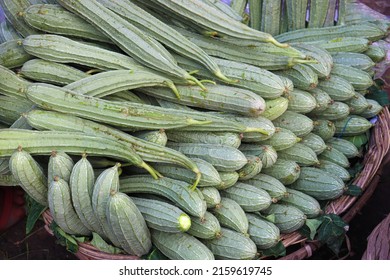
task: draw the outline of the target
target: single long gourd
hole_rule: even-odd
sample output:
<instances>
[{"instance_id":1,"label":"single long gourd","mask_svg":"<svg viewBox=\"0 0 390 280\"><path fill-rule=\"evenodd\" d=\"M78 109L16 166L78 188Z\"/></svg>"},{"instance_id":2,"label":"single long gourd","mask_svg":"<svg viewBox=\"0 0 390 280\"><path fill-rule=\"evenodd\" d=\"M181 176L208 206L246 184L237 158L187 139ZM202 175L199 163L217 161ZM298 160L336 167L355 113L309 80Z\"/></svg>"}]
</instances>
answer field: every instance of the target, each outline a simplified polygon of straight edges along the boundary
<instances>
[{"instance_id":1,"label":"single long gourd","mask_svg":"<svg viewBox=\"0 0 390 280\"><path fill-rule=\"evenodd\" d=\"M156 88L152 87L146 88L140 88L139 91L147 95L189 106L212 110L228 112L255 117L263 113L265 109L265 102L263 98L249 90L222 85L208 85L208 93L203 93L198 87L192 86L178 86L178 90L180 93L180 98L179 100L170 92L163 88Z\"/></svg>"},{"instance_id":2,"label":"single long gourd","mask_svg":"<svg viewBox=\"0 0 390 280\"><path fill-rule=\"evenodd\" d=\"M156 86L157 87L169 87L173 92L176 98L180 98L180 95L174 83L168 78L150 72L146 70L133 69L135 70L112 70L96 74L74 82L65 86L65 88L77 92L77 93L100 98L119 92L131 89Z\"/></svg>"},{"instance_id":3,"label":"single long gourd","mask_svg":"<svg viewBox=\"0 0 390 280\"><path fill-rule=\"evenodd\" d=\"M145 161L169 163L175 164L186 167L195 173L200 177L200 173L196 164L191 160L182 154L172 149L151 143L134 137L122 131L91 121L65 114L52 111L34 110L25 115L25 117L30 125L39 130L55 130L77 132L81 132L92 135L109 138L118 141L124 142L131 145L134 149Z\"/></svg>"},{"instance_id":4,"label":"single long gourd","mask_svg":"<svg viewBox=\"0 0 390 280\"><path fill-rule=\"evenodd\" d=\"M28 98L39 106L43 108L74 115L131 130L179 129L189 129L195 131L222 131L241 132L256 132L267 135L269 133L261 128L250 128L238 122L228 121L218 117L209 115L206 117L202 112L184 112L180 110L162 108L157 106L134 103L124 103L104 100L97 98L85 96L62 88L46 84L37 83L28 87L26 94Z\"/></svg>"},{"instance_id":5,"label":"single long gourd","mask_svg":"<svg viewBox=\"0 0 390 280\"><path fill-rule=\"evenodd\" d=\"M50 61L61 63L72 63L99 69L103 70L118 69L143 69L145 68L130 57L120 53L108 50L85 43L76 41L63 36L50 34L44 34L42 35L31 35L23 40L23 46L26 52L36 57Z\"/></svg>"},{"instance_id":6,"label":"single long gourd","mask_svg":"<svg viewBox=\"0 0 390 280\"><path fill-rule=\"evenodd\" d=\"M35 131L23 129L0 129L0 157L10 157L19 146L31 154L36 154L45 155L49 154L54 150L62 151L71 154L80 155L85 153L94 156L105 156L136 165L143 168L149 169L154 178L158 178L155 173L131 148L123 144L107 138L89 135L77 132L54 131Z\"/></svg>"}]
</instances>

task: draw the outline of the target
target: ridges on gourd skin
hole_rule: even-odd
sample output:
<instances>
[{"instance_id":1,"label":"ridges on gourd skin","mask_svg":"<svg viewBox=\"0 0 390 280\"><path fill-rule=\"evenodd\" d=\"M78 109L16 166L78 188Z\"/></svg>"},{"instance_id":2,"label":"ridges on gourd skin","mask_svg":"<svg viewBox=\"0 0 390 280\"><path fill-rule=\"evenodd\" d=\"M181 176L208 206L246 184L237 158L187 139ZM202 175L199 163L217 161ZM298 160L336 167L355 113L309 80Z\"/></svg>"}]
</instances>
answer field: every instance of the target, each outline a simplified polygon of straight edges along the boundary
<instances>
[{"instance_id":1,"label":"ridges on gourd skin","mask_svg":"<svg viewBox=\"0 0 390 280\"><path fill-rule=\"evenodd\" d=\"M87 228L83 224L75 211L72 203L69 184L65 181L57 176L55 176L50 184L48 192L48 199L49 209L52 216L55 222L59 225L61 229L70 234L85 236L89 236L92 232Z\"/></svg>"},{"instance_id":2,"label":"ridges on gourd skin","mask_svg":"<svg viewBox=\"0 0 390 280\"><path fill-rule=\"evenodd\" d=\"M274 215L275 220L275 224L279 229L281 233L289 233L293 232L302 227L308 217L299 209L294 206L290 205L277 204L273 204L266 209L262 211L262 214L267 215Z\"/></svg>"},{"instance_id":3,"label":"ridges on gourd skin","mask_svg":"<svg viewBox=\"0 0 390 280\"><path fill-rule=\"evenodd\" d=\"M368 71L372 69L372 68L375 64L371 58L363 53L345 52L339 52L337 53L332 55L334 63L344 65L351 66L364 71Z\"/></svg>"},{"instance_id":4,"label":"ridges on gourd skin","mask_svg":"<svg viewBox=\"0 0 390 280\"><path fill-rule=\"evenodd\" d=\"M245 213L249 223L248 233L256 245L258 249L264 249L271 248L279 242L280 238L280 232L279 228L272 223L263 218L259 215L254 213Z\"/></svg>"},{"instance_id":5,"label":"ridges on gourd skin","mask_svg":"<svg viewBox=\"0 0 390 280\"><path fill-rule=\"evenodd\" d=\"M183 34L191 41L203 49L204 49L207 54L213 57L249 64L268 70L280 70L287 69L297 64L304 63L312 63L314 60L307 59L306 56L297 51L289 52L287 51L291 48L285 49L278 48L272 45L268 48L262 47L262 44L256 45L245 43L243 45L227 39L209 38L205 38L205 37L178 27L173 27Z\"/></svg>"},{"instance_id":6,"label":"ridges on gourd skin","mask_svg":"<svg viewBox=\"0 0 390 280\"><path fill-rule=\"evenodd\" d=\"M49 154L54 150L60 149L66 153L79 155L85 153L109 157L125 162L134 164L143 167L148 168L148 165L132 150L127 146L120 142L117 142L108 138L90 135L78 132L55 131L55 134L51 131L35 131L24 129L8 129L6 130L0 131L0 156L11 156L18 145L25 148L32 154ZM151 169L151 173L156 179L158 174L154 174Z\"/></svg>"},{"instance_id":7,"label":"ridges on gourd skin","mask_svg":"<svg viewBox=\"0 0 390 280\"><path fill-rule=\"evenodd\" d=\"M339 52L346 52L361 53L367 50L370 43L369 39L364 38L344 37L339 37L341 38L337 38L330 40L318 40L320 41L307 42L307 44L316 46L326 50L327 51L332 55L333 55Z\"/></svg>"},{"instance_id":8,"label":"ridges on gourd skin","mask_svg":"<svg viewBox=\"0 0 390 280\"><path fill-rule=\"evenodd\" d=\"M27 91L27 97L38 105L47 109L47 103L56 111L68 113L109 124L121 127L128 127L137 129L145 129L176 128L186 126L193 124L203 124L204 122L189 118L183 118L171 111L156 106L128 103L124 105L114 102L97 98L86 96L61 88L50 85L36 83L30 86ZM57 96L57 100L52 98L53 94Z\"/></svg>"},{"instance_id":9,"label":"ridges on gourd skin","mask_svg":"<svg viewBox=\"0 0 390 280\"><path fill-rule=\"evenodd\" d=\"M2 93L3 94L10 97L22 98L26 98L24 94L30 82L18 76L12 71L1 65L0 66L0 89Z\"/></svg>"},{"instance_id":10,"label":"ridges on gourd skin","mask_svg":"<svg viewBox=\"0 0 390 280\"><path fill-rule=\"evenodd\" d=\"M245 212L255 212L260 211L269 207L273 201L270 196L266 191L262 189L252 185L246 182L238 182L233 186L225 190L221 191L221 196L229 198L237 202Z\"/></svg>"},{"instance_id":11,"label":"ridges on gourd skin","mask_svg":"<svg viewBox=\"0 0 390 280\"><path fill-rule=\"evenodd\" d=\"M170 259L181 260L214 260L214 255L201 241L187 233L174 233L174 234L156 230L151 230L151 236L153 244L165 255Z\"/></svg>"},{"instance_id":12,"label":"ridges on gourd skin","mask_svg":"<svg viewBox=\"0 0 390 280\"><path fill-rule=\"evenodd\" d=\"M30 124L35 128L39 130L49 130L54 131L60 128L61 130L68 131L83 132L88 134L97 135L101 137L106 137L124 142L133 147L136 152L146 161L157 162L171 163L186 167L197 174L199 171L195 163L182 154L172 149L162 147L146 141L134 137L124 132L95 122L64 114L51 111L34 110L25 115L25 116Z\"/></svg>"},{"instance_id":13,"label":"ridges on gourd skin","mask_svg":"<svg viewBox=\"0 0 390 280\"><path fill-rule=\"evenodd\" d=\"M207 2L209 5L213 5L214 6L233 19L237 21L244 22L246 19L245 20L243 15L242 15L232 7L228 5L227 5L222 1L207 0L203 2Z\"/></svg>"},{"instance_id":14,"label":"ridges on gourd skin","mask_svg":"<svg viewBox=\"0 0 390 280\"><path fill-rule=\"evenodd\" d=\"M29 35L38 33L40 32L30 26L24 21L23 16L23 11L31 5L31 3L27 0L17 0L19 1L11 0L2 0L0 1L1 7L2 7L7 19L12 25L16 30L19 33L24 37L28 36Z\"/></svg>"},{"instance_id":15,"label":"ridges on gourd skin","mask_svg":"<svg viewBox=\"0 0 390 280\"><path fill-rule=\"evenodd\" d=\"M245 182L251 185L264 190L271 196L272 202L276 203L278 201L284 197L287 193L286 191L286 187L278 180L274 177L261 173L250 179L249 180Z\"/></svg>"},{"instance_id":16,"label":"ridges on gourd skin","mask_svg":"<svg viewBox=\"0 0 390 280\"><path fill-rule=\"evenodd\" d=\"M203 187L205 188L200 188L200 190L203 196L205 201L206 201L206 205L208 209L213 208L218 204L219 204L221 200L221 196L219 190L214 187Z\"/></svg>"},{"instance_id":17,"label":"ridges on gourd skin","mask_svg":"<svg viewBox=\"0 0 390 280\"><path fill-rule=\"evenodd\" d=\"M86 77L89 75L74 67L64 64L35 58L30 60L23 64L22 68L20 70L20 75L25 78L38 82L42 82L49 83L56 85L64 86L71 83Z\"/></svg>"},{"instance_id":18,"label":"ridges on gourd skin","mask_svg":"<svg viewBox=\"0 0 390 280\"><path fill-rule=\"evenodd\" d=\"M16 97L18 98L7 96L2 96L4 95L0 96L0 117L3 123L4 123L10 126L11 125L20 118L20 115L27 111L31 108L33 104L28 100L22 97Z\"/></svg>"},{"instance_id":19,"label":"ridges on gourd skin","mask_svg":"<svg viewBox=\"0 0 390 280\"><path fill-rule=\"evenodd\" d=\"M371 118L379 114L383 109L383 108L377 101L367 98L367 102L369 105L367 109L359 115L365 118Z\"/></svg>"},{"instance_id":20,"label":"ridges on gourd skin","mask_svg":"<svg viewBox=\"0 0 390 280\"><path fill-rule=\"evenodd\" d=\"M192 216L191 217L192 224L187 233L195 237L203 239L210 239L219 238L220 236L221 226L218 220L211 212L207 211L206 211L204 215L205 216L201 218Z\"/></svg>"},{"instance_id":21,"label":"ridges on gourd skin","mask_svg":"<svg viewBox=\"0 0 390 280\"><path fill-rule=\"evenodd\" d=\"M63 63L73 63L97 69L104 70L133 69L143 69L144 67L130 57L126 55L94 46L81 42L73 40L63 36L50 34L41 34L39 35L30 35L23 40L23 46L26 52L36 57L54 62ZM66 45L66 50L62 47Z\"/></svg>"},{"instance_id":22,"label":"ridges on gourd skin","mask_svg":"<svg viewBox=\"0 0 390 280\"><path fill-rule=\"evenodd\" d=\"M22 38L20 34L18 33L17 32L11 24L4 20L0 24L0 43L2 43L16 39L20 39Z\"/></svg>"},{"instance_id":23,"label":"ridges on gourd skin","mask_svg":"<svg viewBox=\"0 0 390 280\"><path fill-rule=\"evenodd\" d=\"M172 56L159 42L145 34L139 29L133 25L128 21L105 7L96 1L84 0L76 2L65 0L59 0L59 4L77 14L89 22L101 31L115 43L120 48L127 54L132 57L141 64L156 71L185 80L191 81L198 85L204 90L206 90L202 83L178 66Z\"/></svg>"},{"instance_id":24,"label":"ridges on gourd skin","mask_svg":"<svg viewBox=\"0 0 390 280\"><path fill-rule=\"evenodd\" d=\"M307 146L313 150L317 155L321 154L327 147L327 146L324 140L319 136L318 135L311 132L302 138L302 140L300 143Z\"/></svg>"},{"instance_id":25,"label":"ridges on gourd skin","mask_svg":"<svg viewBox=\"0 0 390 280\"><path fill-rule=\"evenodd\" d=\"M244 209L234 200L227 197L222 197L220 202L217 206L209 210L218 220L222 227L225 227L234 230L243 234L247 234L248 228L248 221L245 215Z\"/></svg>"},{"instance_id":26,"label":"ridges on gourd skin","mask_svg":"<svg viewBox=\"0 0 390 280\"><path fill-rule=\"evenodd\" d=\"M239 170L238 169L239 176L239 180L241 181L245 181L252 178L261 172L262 166L263 166L262 162L260 158L256 156L250 156L247 156L247 163L244 167Z\"/></svg>"},{"instance_id":27,"label":"ridges on gourd skin","mask_svg":"<svg viewBox=\"0 0 390 280\"><path fill-rule=\"evenodd\" d=\"M176 150L190 157L196 157L200 158L209 162L219 171L236 171L243 167L247 162L245 155L239 150L235 148L228 146L208 144L192 143L180 143L168 142L167 146Z\"/></svg>"},{"instance_id":28,"label":"ridges on gourd skin","mask_svg":"<svg viewBox=\"0 0 390 280\"><path fill-rule=\"evenodd\" d=\"M206 132L174 131L166 131L169 141L185 143L195 143L216 144L225 145L237 148L241 145L241 140L243 136L239 133L225 132Z\"/></svg>"},{"instance_id":29,"label":"ridges on gourd skin","mask_svg":"<svg viewBox=\"0 0 390 280\"><path fill-rule=\"evenodd\" d=\"M70 156L63 152L53 150L49 158L48 169L48 182L49 184L55 179L53 178L57 176L62 179L69 183L69 181L74 164L73 160Z\"/></svg>"},{"instance_id":30,"label":"ridges on gourd skin","mask_svg":"<svg viewBox=\"0 0 390 280\"><path fill-rule=\"evenodd\" d=\"M231 229L222 226L221 231L221 237L203 241L212 252L216 259L229 260L250 260L255 258L258 256L256 244L246 235Z\"/></svg>"},{"instance_id":31,"label":"ridges on gourd skin","mask_svg":"<svg viewBox=\"0 0 390 280\"><path fill-rule=\"evenodd\" d=\"M284 197L280 202L280 203L294 206L299 209L305 214L307 218L314 218L318 216L323 213L323 212L318 201L314 198L302 192L293 189L287 188L287 196Z\"/></svg>"},{"instance_id":32,"label":"ridges on gourd skin","mask_svg":"<svg viewBox=\"0 0 390 280\"><path fill-rule=\"evenodd\" d=\"M213 166L213 165L206 161L198 158L194 158L190 157L189 159L194 162L202 175L198 185L200 187L214 187L219 186L222 182L219 173ZM155 163L151 166L164 176L173 178L177 178L178 180L183 181L189 183L193 183L196 178L196 174L192 171L187 168L182 167L175 164L159 163Z\"/></svg>"},{"instance_id":33,"label":"ridges on gourd skin","mask_svg":"<svg viewBox=\"0 0 390 280\"><path fill-rule=\"evenodd\" d=\"M309 29L310 28L316 28L323 27L324 24L327 16L327 13L323 12L328 10L329 1L327 0L317 0L310 4L310 16L308 24Z\"/></svg>"},{"instance_id":34,"label":"ridges on gourd skin","mask_svg":"<svg viewBox=\"0 0 390 280\"><path fill-rule=\"evenodd\" d=\"M309 195L318 200L322 200L335 199L341 196L344 192L346 188L344 183L339 177L333 176L329 173L323 170L317 168L311 167L302 167L301 170L302 177L297 180L289 187L291 188L305 193ZM313 189L313 185L317 186ZM321 180L317 179L321 177Z\"/></svg>"},{"instance_id":35,"label":"ridges on gourd skin","mask_svg":"<svg viewBox=\"0 0 390 280\"><path fill-rule=\"evenodd\" d=\"M366 119L360 116L355 115L351 115L347 117L339 120L334 121L335 129L335 135L338 136L342 135L345 136L352 136L357 135L363 133L372 127L373 127L373 124ZM346 126L347 121L348 122L348 126Z\"/></svg>"},{"instance_id":36,"label":"ridges on gourd skin","mask_svg":"<svg viewBox=\"0 0 390 280\"><path fill-rule=\"evenodd\" d=\"M306 42L322 40L329 40L341 37L355 37L366 38L370 40L378 40L384 36L384 31L377 26L373 24L369 23L360 23L353 25L345 25L333 26L322 28L305 28L298 30L288 32L275 36L276 39L282 42Z\"/></svg>"},{"instance_id":37,"label":"ridges on gourd skin","mask_svg":"<svg viewBox=\"0 0 390 280\"><path fill-rule=\"evenodd\" d=\"M178 86L177 88L180 93L180 98L178 101L170 92L163 88L141 88L139 91L148 95L170 101L189 106L212 110L228 112L255 117L260 115L264 112L265 106L265 102L263 98L249 90L236 87L232 87L223 85L209 85L207 93L202 93L198 87Z\"/></svg>"},{"instance_id":38,"label":"ridges on gourd skin","mask_svg":"<svg viewBox=\"0 0 390 280\"><path fill-rule=\"evenodd\" d=\"M50 4L36 4L28 7L24 12L24 19L31 27L44 32L58 34L71 37L77 37L101 42L112 43L111 40L97 29L81 18L58 5Z\"/></svg>"},{"instance_id":39,"label":"ridges on gourd skin","mask_svg":"<svg viewBox=\"0 0 390 280\"><path fill-rule=\"evenodd\" d=\"M348 182L351 178L351 176L348 170L345 168L333 162L331 162L327 160L320 160L320 162L318 166L317 167L332 174L333 175L340 178L341 179L345 182Z\"/></svg>"},{"instance_id":40,"label":"ridges on gourd skin","mask_svg":"<svg viewBox=\"0 0 390 280\"><path fill-rule=\"evenodd\" d=\"M185 112L175 109L168 109L146 104L127 103L123 105L116 102L85 96L51 85L36 83L28 87L27 93L27 97L35 103L45 109L50 109L64 113L68 113L126 129L136 130L143 129L169 129L173 128L183 130L206 131L254 132L267 135L270 134L262 128L258 127L247 127L243 124L237 121L231 121L211 115L206 115L200 112ZM57 96L57 100L52 98L53 94Z\"/></svg>"},{"instance_id":41,"label":"ridges on gourd skin","mask_svg":"<svg viewBox=\"0 0 390 280\"><path fill-rule=\"evenodd\" d=\"M44 173L43 170L36 160L20 145L16 150L13 148L10 152L9 166L11 173L15 178L22 188L36 201L40 204L46 206L48 205L48 185L47 178Z\"/></svg>"},{"instance_id":42,"label":"ridges on gourd skin","mask_svg":"<svg viewBox=\"0 0 390 280\"><path fill-rule=\"evenodd\" d=\"M345 101L350 99L354 97L355 93L355 90L351 84L346 80L336 75L331 75L330 79L320 81L318 84L318 88L328 93L331 98L335 101Z\"/></svg>"},{"instance_id":43,"label":"ridges on gourd skin","mask_svg":"<svg viewBox=\"0 0 390 280\"><path fill-rule=\"evenodd\" d=\"M201 1L194 2L192 1L176 1L154 0L144 4L155 6L156 4L164 10L179 14L187 20L193 23L197 26L205 30L212 30L216 36L230 36L239 40L248 40L264 42L268 42L280 47L288 47L288 44L281 44L277 41L269 34L253 29L242 23L234 20L216 8Z\"/></svg>"},{"instance_id":44,"label":"ridges on gourd skin","mask_svg":"<svg viewBox=\"0 0 390 280\"><path fill-rule=\"evenodd\" d=\"M174 233L181 232L187 232L192 226L192 218L179 208L171 203L152 198L147 198L132 196L130 197L141 213L146 222L148 227L153 229L160 230L166 232L170 232Z\"/></svg>"},{"instance_id":45,"label":"ridges on gourd skin","mask_svg":"<svg viewBox=\"0 0 390 280\"><path fill-rule=\"evenodd\" d=\"M24 63L33 58L31 55L26 52L25 51L22 45L22 40L18 39L17 39L5 42L0 45L0 65L1 65L10 69L14 69L22 66Z\"/></svg>"},{"instance_id":46,"label":"ridges on gourd skin","mask_svg":"<svg viewBox=\"0 0 390 280\"><path fill-rule=\"evenodd\" d=\"M131 176L123 177L120 181L120 191L126 193L147 193L160 195L168 199L181 208L190 215L199 217L203 217L206 210L206 204L199 189L193 190L190 189L188 183L166 177L155 180L149 176L143 175L133 175Z\"/></svg>"},{"instance_id":47,"label":"ridges on gourd skin","mask_svg":"<svg viewBox=\"0 0 390 280\"><path fill-rule=\"evenodd\" d=\"M369 88L369 87L373 85L373 80L371 76L366 72L363 70L350 66L338 64L336 63L332 69L331 74L334 75L338 76L346 80L351 83L351 84L355 90L365 90Z\"/></svg>"},{"instance_id":48,"label":"ridges on gourd skin","mask_svg":"<svg viewBox=\"0 0 390 280\"><path fill-rule=\"evenodd\" d=\"M108 210L109 200L112 194L119 192L119 172L118 170L121 165L119 163L114 166L110 168L105 169L99 176L96 180L94 184L92 195L92 208L101 227L102 231L109 241L110 240L116 247L121 247L122 245L115 233L109 222L107 221L108 217Z\"/></svg>"},{"instance_id":49,"label":"ridges on gourd skin","mask_svg":"<svg viewBox=\"0 0 390 280\"><path fill-rule=\"evenodd\" d=\"M204 50L192 43L180 33L141 8L129 1L113 1L99 0L99 2L112 11L122 16L151 37L168 47L174 50L182 55L200 63L213 75L227 82L232 82L236 81L225 76L214 60L204 52Z\"/></svg>"},{"instance_id":50,"label":"ridges on gourd skin","mask_svg":"<svg viewBox=\"0 0 390 280\"><path fill-rule=\"evenodd\" d=\"M71 189L71 194L73 205L78 216L85 226L90 230L97 233L102 237L105 238L105 235L95 214L92 205L92 197L93 189L95 181L95 177L93 168L91 164L88 160L86 154L84 154L79 161L77 161L72 169L69 181L69 185Z\"/></svg>"},{"instance_id":51,"label":"ridges on gourd skin","mask_svg":"<svg viewBox=\"0 0 390 280\"><path fill-rule=\"evenodd\" d=\"M295 161L280 159L278 159L273 166L272 166L268 168L264 168L262 172L265 174L273 177L285 185L289 185L293 183L299 178L300 174L300 167Z\"/></svg>"},{"instance_id":52,"label":"ridges on gourd skin","mask_svg":"<svg viewBox=\"0 0 390 280\"><path fill-rule=\"evenodd\" d=\"M272 73L272 72L256 66L236 61L232 61L215 57L213 59L228 78L233 79L237 79L239 83L229 83L221 80L221 82L230 86L247 89L259 95L264 98L276 98L282 95L285 89L282 81L277 75ZM201 65L187 58L181 56L175 55L175 58L182 67L187 70L198 69L197 75L206 79L212 79L212 75Z\"/></svg>"},{"instance_id":53,"label":"ridges on gourd skin","mask_svg":"<svg viewBox=\"0 0 390 280\"><path fill-rule=\"evenodd\" d=\"M160 75L145 68L145 69L118 70L114 70L98 73L73 82L65 86L65 88L84 95L102 98L119 92L138 88L149 87L157 87L157 89L161 87L169 87L172 91L176 99L181 99L181 95L171 79Z\"/></svg>"},{"instance_id":54,"label":"ridges on gourd skin","mask_svg":"<svg viewBox=\"0 0 390 280\"><path fill-rule=\"evenodd\" d=\"M128 254L139 256L147 254L150 250L152 246L150 232L144 219L140 211L130 197L122 193L113 191L109 195L107 202L106 213L107 221L110 229L113 233L121 246Z\"/></svg>"}]
</instances>

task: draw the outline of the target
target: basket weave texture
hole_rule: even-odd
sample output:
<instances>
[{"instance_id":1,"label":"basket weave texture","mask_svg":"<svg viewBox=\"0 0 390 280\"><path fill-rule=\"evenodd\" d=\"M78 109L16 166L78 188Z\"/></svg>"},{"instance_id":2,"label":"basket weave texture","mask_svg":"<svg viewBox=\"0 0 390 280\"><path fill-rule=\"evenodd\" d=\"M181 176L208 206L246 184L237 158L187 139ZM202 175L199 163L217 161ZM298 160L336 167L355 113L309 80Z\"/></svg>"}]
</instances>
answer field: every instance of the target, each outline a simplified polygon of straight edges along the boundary
<instances>
[{"instance_id":1,"label":"basket weave texture","mask_svg":"<svg viewBox=\"0 0 390 280\"><path fill-rule=\"evenodd\" d=\"M329 203L326 209L327 214L333 213L341 216L345 222L349 222L360 210L371 197L380 179L380 169L382 161L389 150L390 146L390 113L388 107L385 107L378 117L378 121L372 130L369 144L369 148L364 158L364 167L360 174L355 179L353 184L358 186L363 190L363 194L359 197L351 196L343 196ZM299 233L296 232L282 235L282 241L285 247L287 248L293 245L300 246L296 250L279 259L289 260L309 258L321 245L318 241L310 241ZM86 260L137 260L139 257L121 254L111 254L100 251L88 243L83 243L79 242L79 251L75 254L79 259ZM49 226L53 220L50 212L47 210L42 214L46 230L51 234L53 234ZM390 215L387 219L387 227L390 223ZM390 227L387 230L387 238L389 238Z\"/></svg>"}]
</instances>

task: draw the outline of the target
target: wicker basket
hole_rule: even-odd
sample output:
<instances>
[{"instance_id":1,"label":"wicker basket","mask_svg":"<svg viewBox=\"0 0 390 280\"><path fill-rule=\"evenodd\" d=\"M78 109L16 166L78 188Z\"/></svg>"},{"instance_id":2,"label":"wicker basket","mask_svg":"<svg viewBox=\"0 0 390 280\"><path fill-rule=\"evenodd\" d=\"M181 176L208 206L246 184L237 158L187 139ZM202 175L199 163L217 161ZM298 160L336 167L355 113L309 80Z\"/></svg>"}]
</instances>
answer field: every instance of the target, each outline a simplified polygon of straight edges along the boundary
<instances>
[{"instance_id":1,"label":"wicker basket","mask_svg":"<svg viewBox=\"0 0 390 280\"><path fill-rule=\"evenodd\" d=\"M359 197L349 196L343 196L333 201L327 206L326 211L327 214L332 213L339 215L347 222L350 222L366 203L370 199L376 188L380 179L382 170L381 171L382 162L388 151L390 146L390 115L389 110L386 106L378 117L378 121L372 131L369 144L369 148L364 158L364 167L358 177L354 180L353 184L358 186L363 190L363 194ZM311 257L314 251L320 248L321 244L317 241L309 241L304 237L298 233L292 233L282 236L282 242L287 247L294 245L299 245L300 248L280 259L286 260L303 259Z\"/></svg>"},{"instance_id":2,"label":"wicker basket","mask_svg":"<svg viewBox=\"0 0 390 280\"><path fill-rule=\"evenodd\" d=\"M378 121L373 129L369 144L369 148L364 159L364 167L358 177L354 180L354 184L362 188L363 194L359 197L347 196L343 196L338 199L331 202L326 209L326 213L333 213L339 215L347 222L351 221L353 217L357 214L363 206L371 197L379 181L381 172L380 169L382 161L389 149L390 145L390 136L389 132L390 120L390 114L389 110L386 106L378 117ZM316 241L309 241L304 237L298 233L282 234L282 241L286 248L293 246L298 248L281 259L289 260L296 259L304 259L310 257L314 251L320 248L321 244ZM79 243L79 250L75 255L80 259L99 260L97 259L114 260L134 260L139 258L135 256L125 255L114 255L99 251L94 247L87 243ZM49 211L44 211L43 216L46 230L51 234L53 234L49 226L52 221L51 215Z\"/></svg>"}]
</instances>

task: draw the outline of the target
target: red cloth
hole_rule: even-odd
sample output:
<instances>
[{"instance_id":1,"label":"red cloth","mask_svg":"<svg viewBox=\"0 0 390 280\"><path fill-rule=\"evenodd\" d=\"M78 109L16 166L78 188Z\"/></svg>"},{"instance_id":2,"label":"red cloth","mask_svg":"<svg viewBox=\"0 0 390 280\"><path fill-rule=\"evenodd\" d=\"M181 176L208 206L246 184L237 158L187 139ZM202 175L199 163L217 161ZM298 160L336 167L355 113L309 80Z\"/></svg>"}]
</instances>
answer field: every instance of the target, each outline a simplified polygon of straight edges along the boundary
<instances>
[{"instance_id":1,"label":"red cloth","mask_svg":"<svg viewBox=\"0 0 390 280\"><path fill-rule=\"evenodd\" d=\"M0 232L3 232L18 222L25 217L26 213L25 208L24 192L22 189L15 187L5 187L0 189Z\"/></svg>"}]
</instances>

